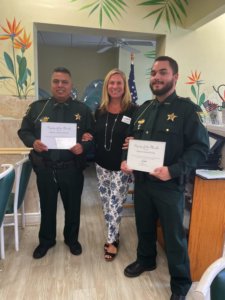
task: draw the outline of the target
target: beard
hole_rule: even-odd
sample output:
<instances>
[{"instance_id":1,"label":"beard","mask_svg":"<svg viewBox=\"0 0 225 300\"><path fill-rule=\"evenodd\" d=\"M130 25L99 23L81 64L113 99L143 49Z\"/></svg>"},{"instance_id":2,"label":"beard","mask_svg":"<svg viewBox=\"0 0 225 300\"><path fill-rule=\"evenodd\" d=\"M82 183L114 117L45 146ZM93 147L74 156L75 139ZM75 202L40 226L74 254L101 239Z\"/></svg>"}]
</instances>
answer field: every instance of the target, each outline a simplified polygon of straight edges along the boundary
<instances>
[{"instance_id":1,"label":"beard","mask_svg":"<svg viewBox=\"0 0 225 300\"><path fill-rule=\"evenodd\" d=\"M174 85L174 81L172 78L172 80L166 83L161 89L156 89L155 91L154 86L154 84L152 83L149 84L149 86L153 94L157 96L163 96L163 95L168 93L169 91L173 89Z\"/></svg>"}]
</instances>

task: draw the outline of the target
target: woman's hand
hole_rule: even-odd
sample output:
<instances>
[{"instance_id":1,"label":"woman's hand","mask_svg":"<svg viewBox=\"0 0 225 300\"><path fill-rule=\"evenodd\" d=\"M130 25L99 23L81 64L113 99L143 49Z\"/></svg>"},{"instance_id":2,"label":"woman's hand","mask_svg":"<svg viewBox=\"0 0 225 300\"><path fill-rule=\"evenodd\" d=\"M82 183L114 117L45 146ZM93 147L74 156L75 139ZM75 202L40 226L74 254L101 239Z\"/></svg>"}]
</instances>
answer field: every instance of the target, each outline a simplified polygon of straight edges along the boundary
<instances>
[{"instance_id":1,"label":"woman's hand","mask_svg":"<svg viewBox=\"0 0 225 300\"><path fill-rule=\"evenodd\" d=\"M79 143L78 143L71 148L70 149L71 152L77 155L79 155L83 153L83 146Z\"/></svg>"},{"instance_id":2,"label":"woman's hand","mask_svg":"<svg viewBox=\"0 0 225 300\"><path fill-rule=\"evenodd\" d=\"M134 171L128 167L127 162L128 161L122 161L121 165L120 169L121 167L121 171L127 174L130 174Z\"/></svg>"},{"instance_id":3,"label":"woman's hand","mask_svg":"<svg viewBox=\"0 0 225 300\"><path fill-rule=\"evenodd\" d=\"M93 136L89 133L87 132L82 135L82 140L83 142L92 141L93 140Z\"/></svg>"},{"instance_id":4,"label":"woman's hand","mask_svg":"<svg viewBox=\"0 0 225 300\"><path fill-rule=\"evenodd\" d=\"M129 136L131 137L126 137L124 143L122 147L123 150L127 150L129 145L129 141L132 139L134 139L134 137L133 137Z\"/></svg>"}]
</instances>

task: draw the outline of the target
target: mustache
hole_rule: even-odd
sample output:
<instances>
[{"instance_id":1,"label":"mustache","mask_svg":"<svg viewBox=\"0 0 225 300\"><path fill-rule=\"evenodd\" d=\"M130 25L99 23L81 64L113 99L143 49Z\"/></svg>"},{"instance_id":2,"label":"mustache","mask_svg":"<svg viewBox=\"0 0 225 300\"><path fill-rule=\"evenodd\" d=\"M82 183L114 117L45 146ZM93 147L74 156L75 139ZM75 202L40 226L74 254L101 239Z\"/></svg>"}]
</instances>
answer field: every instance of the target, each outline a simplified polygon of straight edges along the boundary
<instances>
[{"instance_id":1,"label":"mustache","mask_svg":"<svg viewBox=\"0 0 225 300\"><path fill-rule=\"evenodd\" d=\"M154 80L153 82L152 80L152 84L163 84L165 82L158 80Z\"/></svg>"}]
</instances>

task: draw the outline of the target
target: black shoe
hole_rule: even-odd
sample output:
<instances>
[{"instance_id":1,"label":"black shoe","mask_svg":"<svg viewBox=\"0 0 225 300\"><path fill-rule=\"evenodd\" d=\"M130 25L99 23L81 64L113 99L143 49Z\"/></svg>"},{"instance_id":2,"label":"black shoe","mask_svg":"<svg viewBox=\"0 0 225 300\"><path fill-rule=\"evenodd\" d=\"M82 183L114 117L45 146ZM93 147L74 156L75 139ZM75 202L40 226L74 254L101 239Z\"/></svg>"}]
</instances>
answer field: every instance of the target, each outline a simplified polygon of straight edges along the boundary
<instances>
[{"instance_id":1,"label":"black shoe","mask_svg":"<svg viewBox=\"0 0 225 300\"><path fill-rule=\"evenodd\" d=\"M66 242L65 240L65 244L70 248L70 252L74 255L80 255L82 252L82 248L81 244L77 241L71 244Z\"/></svg>"},{"instance_id":2,"label":"black shoe","mask_svg":"<svg viewBox=\"0 0 225 300\"><path fill-rule=\"evenodd\" d=\"M155 269L156 269L156 265L154 265L150 267L145 266L141 265L138 261L136 261L126 267L124 271L125 276L130 277L136 277L140 275L144 272L147 271L151 271Z\"/></svg>"},{"instance_id":3,"label":"black shoe","mask_svg":"<svg viewBox=\"0 0 225 300\"><path fill-rule=\"evenodd\" d=\"M39 259L45 256L49 249L55 245L55 243L50 246L46 246L39 244L35 249L33 253L33 258L38 259Z\"/></svg>"},{"instance_id":4,"label":"black shoe","mask_svg":"<svg viewBox=\"0 0 225 300\"><path fill-rule=\"evenodd\" d=\"M170 300L185 300L185 296L181 295L177 295L173 293L172 294Z\"/></svg>"}]
</instances>

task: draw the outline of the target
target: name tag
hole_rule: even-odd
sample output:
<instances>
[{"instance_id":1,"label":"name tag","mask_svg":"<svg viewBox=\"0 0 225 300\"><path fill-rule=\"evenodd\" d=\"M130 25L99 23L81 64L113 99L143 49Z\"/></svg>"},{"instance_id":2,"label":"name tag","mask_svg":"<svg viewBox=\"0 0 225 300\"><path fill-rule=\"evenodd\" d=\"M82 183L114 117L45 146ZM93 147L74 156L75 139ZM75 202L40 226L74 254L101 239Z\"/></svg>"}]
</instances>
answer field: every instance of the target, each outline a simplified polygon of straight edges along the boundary
<instances>
[{"instance_id":1,"label":"name tag","mask_svg":"<svg viewBox=\"0 0 225 300\"><path fill-rule=\"evenodd\" d=\"M122 122L128 124L130 124L131 120L131 118L124 115L121 121Z\"/></svg>"}]
</instances>

